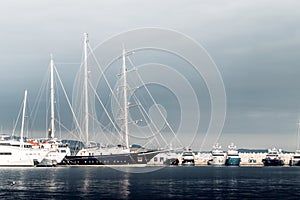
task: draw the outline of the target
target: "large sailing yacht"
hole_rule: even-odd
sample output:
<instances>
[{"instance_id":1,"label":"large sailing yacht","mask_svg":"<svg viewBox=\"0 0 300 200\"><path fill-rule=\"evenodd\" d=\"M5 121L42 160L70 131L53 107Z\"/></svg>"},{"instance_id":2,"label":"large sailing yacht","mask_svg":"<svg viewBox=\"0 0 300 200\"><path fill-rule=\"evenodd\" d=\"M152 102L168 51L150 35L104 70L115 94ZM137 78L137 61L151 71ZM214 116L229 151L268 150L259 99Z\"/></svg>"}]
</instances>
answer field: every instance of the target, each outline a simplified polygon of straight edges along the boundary
<instances>
[{"instance_id":1,"label":"large sailing yacht","mask_svg":"<svg viewBox=\"0 0 300 200\"><path fill-rule=\"evenodd\" d=\"M123 108L121 108L124 112L124 116L123 133L124 143L122 144L107 147L91 146L89 143L89 123L88 92L88 69L87 56L88 36L86 32L84 35L84 109L85 115L84 119L85 121L84 126L86 137L86 147L78 151L77 155L70 156L66 156L62 163L66 165L144 165L152 159L158 152L150 151L142 147L138 148L132 148L129 144L128 123L128 106L129 108L127 93L127 83L126 74L127 72L125 58L125 50L123 47L122 58L122 71L121 73L123 93Z\"/></svg>"}]
</instances>

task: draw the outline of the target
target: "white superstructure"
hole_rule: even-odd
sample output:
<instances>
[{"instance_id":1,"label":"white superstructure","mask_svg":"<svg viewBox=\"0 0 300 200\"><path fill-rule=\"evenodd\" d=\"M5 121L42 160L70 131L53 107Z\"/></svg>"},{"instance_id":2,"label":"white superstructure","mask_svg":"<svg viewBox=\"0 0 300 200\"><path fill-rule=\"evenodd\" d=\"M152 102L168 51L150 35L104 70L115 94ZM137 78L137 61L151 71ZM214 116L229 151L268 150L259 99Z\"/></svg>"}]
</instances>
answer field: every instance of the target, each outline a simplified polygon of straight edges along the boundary
<instances>
[{"instance_id":1,"label":"white superstructure","mask_svg":"<svg viewBox=\"0 0 300 200\"><path fill-rule=\"evenodd\" d=\"M0 141L0 166L34 166L36 162L40 162L45 156L46 153L42 151L39 149L33 149L31 144L26 143L21 143L20 141L8 140L2 140L4 141Z\"/></svg>"},{"instance_id":2,"label":"white superstructure","mask_svg":"<svg viewBox=\"0 0 300 200\"><path fill-rule=\"evenodd\" d=\"M235 146L232 142L228 147L227 156L234 157L238 157L239 156L238 151L236 145Z\"/></svg>"},{"instance_id":3,"label":"white superstructure","mask_svg":"<svg viewBox=\"0 0 300 200\"><path fill-rule=\"evenodd\" d=\"M222 150L221 146L217 143L213 146L213 149L211 153L211 158L208 162L209 165L225 165L226 159L226 153Z\"/></svg>"}]
</instances>

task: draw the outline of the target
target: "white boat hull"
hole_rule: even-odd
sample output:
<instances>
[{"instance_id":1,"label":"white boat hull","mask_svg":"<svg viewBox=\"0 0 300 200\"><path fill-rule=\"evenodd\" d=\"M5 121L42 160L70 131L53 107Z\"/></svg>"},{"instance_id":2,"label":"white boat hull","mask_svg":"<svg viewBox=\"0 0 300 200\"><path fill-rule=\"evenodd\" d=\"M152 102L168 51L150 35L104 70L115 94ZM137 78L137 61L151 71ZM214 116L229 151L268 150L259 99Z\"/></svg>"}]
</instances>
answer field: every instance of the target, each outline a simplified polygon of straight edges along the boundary
<instances>
[{"instance_id":1,"label":"white boat hull","mask_svg":"<svg viewBox=\"0 0 300 200\"><path fill-rule=\"evenodd\" d=\"M34 166L34 160L31 154L34 153L30 150L32 149L21 149L18 147L13 147L7 146L9 147L0 147L0 166Z\"/></svg>"},{"instance_id":2,"label":"white boat hull","mask_svg":"<svg viewBox=\"0 0 300 200\"><path fill-rule=\"evenodd\" d=\"M226 159L226 157L224 156L215 156L207 163L210 165L217 165L215 166L219 165L217 166L225 165Z\"/></svg>"}]
</instances>

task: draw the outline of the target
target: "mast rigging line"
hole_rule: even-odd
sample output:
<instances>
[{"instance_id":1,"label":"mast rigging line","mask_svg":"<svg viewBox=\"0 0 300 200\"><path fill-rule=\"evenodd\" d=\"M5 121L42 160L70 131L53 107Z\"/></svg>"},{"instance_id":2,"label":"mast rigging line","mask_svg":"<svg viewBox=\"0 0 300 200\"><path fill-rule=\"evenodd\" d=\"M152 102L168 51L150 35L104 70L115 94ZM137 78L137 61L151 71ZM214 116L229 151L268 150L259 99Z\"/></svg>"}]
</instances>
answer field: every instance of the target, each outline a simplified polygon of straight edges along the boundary
<instances>
[{"instance_id":1,"label":"mast rigging line","mask_svg":"<svg viewBox=\"0 0 300 200\"><path fill-rule=\"evenodd\" d=\"M112 87L111 89L111 85L110 85L108 80L107 79L107 78L104 73L104 71L103 71L99 62L95 55L93 50L90 46L90 44L88 44L88 48L90 49L90 52L94 59L96 63L97 67L100 71L100 72L103 76L102 77L104 78L105 82L107 85L109 89L110 93L113 97L115 101L115 103L116 101L118 105L122 112L124 112L124 109L120 104L118 100L118 99L114 93Z\"/></svg>"},{"instance_id":2,"label":"mast rigging line","mask_svg":"<svg viewBox=\"0 0 300 200\"><path fill-rule=\"evenodd\" d=\"M103 78L110 92L110 97L114 99L117 104L122 112L126 112L125 110L125 106L123 109L119 102L108 80L103 71L99 61L98 60L94 52L89 43L87 43L87 47L89 50L89 52L94 60L94 61L96 64L96 66L100 72L100 77L104 77ZM174 131L164 116L159 108L157 108L160 114L164 120L167 126L170 130L173 135L174 139L178 142L180 146L183 146L181 142L178 138ZM139 73L137 72L139 80L141 81L145 88L153 103L155 103L156 107L157 107L156 101L155 101L150 92L143 81L142 82L141 77ZM97 93L95 92L93 93L95 93L102 107L104 108L103 102L100 99ZM164 137L159 132L161 139L162 137L164 141L166 144L166 141ZM108 114L106 114L108 117L110 121L112 121L111 116ZM134 66L130 58L128 58L132 65ZM93 85L91 84L93 83L89 82L89 86ZM108 113L107 110L104 109L105 112ZM95 91L95 88L93 88L91 89ZM114 128L117 130L115 126L114 124ZM131 137L133 136L131 135L130 135ZM96 108L91 108L94 109Z\"/></svg>"},{"instance_id":3,"label":"mast rigging line","mask_svg":"<svg viewBox=\"0 0 300 200\"><path fill-rule=\"evenodd\" d=\"M60 77L58 73L56 68L54 66L54 70L56 74L61 87L66 98L66 100L70 109L70 110L72 114L72 116L75 121L76 125L80 132L81 132L81 129L75 114L69 99L67 95L66 91L64 87Z\"/></svg>"},{"instance_id":4,"label":"mast rigging line","mask_svg":"<svg viewBox=\"0 0 300 200\"><path fill-rule=\"evenodd\" d=\"M79 137L70 130L65 126L63 126L65 125L59 122L61 121L55 120L60 126L61 126L69 133L75 138L78 140L79 140L83 139Z\"/></svg>"},{"instance_id":5,"label":"mast rigging line","mask_svg":"<svg viewBox=\"0 0 300 200\"><path fill-rule=\"evenodd\" d=\"M121 135L121 133L120 133L118 128L116 126L114 122L111 117L106 108L103 104L103 103L100 98L94 87L93 88L90 82L88 83L90 83L90 87L91 87L94 93L97 98L97 99L101 105L103 109L110 121L113 125L113 126L118 133L120 137Z\"/></svg>"},{"instance_id":6,"label":"mast rigging line","mask_svg":"<svg viewBox=\"0 0 300 200\"><path fill-rule=\"evenodd\" d=\"M88 47L92 56L94 59L97 65L97 67L100 71L103 76L102 76L104 80L107 85L112 96L117 103L122 112L125 112L121 105L120 104L109 83L109 82L104 74L104 73L98 60L95 55L93 50L90 46L90 44L88 44ZM178 138L174 131L163 115L161 111L157 108L158 109L160 114L164 120L167 125L167 126L171 131L175 139L179 144L179 145L183 147L182 143L181 142ZM157 107L156 102L152 96L150 92L143 81L142 81L140 76L138 72L137 72L139 80L140 80L146 89L146 90L152 101ZM128 58L132 65L135 66L130 58ZM163 139L164 137L160 134L160 135ZM166 142L165 139L164 140L164 142ZM121 57L122 56L118 57L121 58Z\"/></svg>"},{"instance_id":7,"label":"mast rigging line","mask_svg":"<svg viewBox=\"0 0 300 200\"><path fill-rule=\"evenodd\" d=\"M107 85L109 89L111 95L117 104L120 109L123 113L126 112L122 106L121 106L119 101L118 100L118 99L113 91L113 90L110 85L108 80L107 79L107 78L104 73L98 60L95 54L94 53L94 52L89 43L87 45L90 51L89 51L92 56L93 57L97 67L100 72L103 76L102 77L104 78L105 82ZM116 130L118 130L117 128Z\"/></svg>"},{"instance_id":8,"label":"mast rigging line","mask_svg":"<svg viewBox=\"0 0 300 200\"><path fill-rule=\"evenodd\" d=\"M146 85L142 79L139 73L138 74L138 70L136 70L136 74L137 73L139 79L144 86L146 90L152 101L158 110L161 116L164 120L168 127L171 131L174 136L174 137L181 146L183 146L181 142L178 138L174 131L166 119L161 111L158 107L156 102L150 92L146 86ZM130 58L128 58L132 65L135 66Z\"/></svg>"},{"instance_id":9,"label":"mast rigging line","mask_svg":"<svg viewBox=\"0 0 300 200\"><path fill-rule=\"evenodd\" d=\"M21 103L19 111L16 122L15 122L12 133L12 136L14 136L16 128L17 128L18 121L19 121L22 110L23 100L22 103Z\"/></svg>"},{"instance_id":10,"label":"mast rigging line","mask_svg":"<svg viewBox=\"0 0 300 200\"><path fill-rule=\"evenodd\" d=\"M102 76L109 89L110 93L110 95L114 98L115 102L116 102L123 113L127 111L124 110L126 109L122 107L119 102L118 99L113 91L113 90L102 69L100 64L89 44L88 45L90 52L94 59L96 63L98 68L103 76ZM101 104L104 109L106 114L109 118L109 119L115 127L115 126L111 118L103 104L103 103L100 99L100 98L97 93L96 93L95 88L91 88L94 90L94 93L97 94L97 98L98 100ZM119 76L124 75L124 71L122 71L120 75L119 73ZM132 137L132 136L130 133L129 135ZM119 133L120 137L121 136L120 134L122 133ZM90 82L90 86L92 85ZM117 128L114 129L118 130ZM121 58L121 57L122 56L118 57ZM123 85L122 87L124 87ZM161 137L163 137L162 135Z\"/></svg>"},{"instance_id":11,"label":"mast rigging line","mask_svg":"<svg viewBox=\"0 0 300 200\"><path fill-rule=\"evenodd\" d=\"M153 124L154 128L156 131L156 133L155 133L150 125L149 126L150 129L153 134L153 135L149 137L151 137L156 135L159 134L167 146L168 144L165 139L161 134L160 130L158 128L154 122ZM149 119L151 123L152 121L150 117L146 111L143 106L138 106L139 110L141 107L142 111L139 112L141 112L144 119ZM134 93L133 94L133 98L141 104L141 103L138 99ZM157 138L155 136L154 140L155 139L158 144L159 144L159 142Z\"/></svg>"},{"instance_id":12,"label":"mast rigging line","mask_svg":"<svg viewBox=\"0 0 300 200\"><path fill-rule=\"evenodd\" d=\"M97 123L101 129L101 131L105 131L105 130L109 131L109 129L104 126L96 119L91 115L90 114L91 118L92 116L93 122L97 122ZM108 142L109 143L113 144L112 143L112 142L107 136L107 134L103 134L106 139ZM112 132L111 134L113 134Z\"/></svg>"}]
</instances>

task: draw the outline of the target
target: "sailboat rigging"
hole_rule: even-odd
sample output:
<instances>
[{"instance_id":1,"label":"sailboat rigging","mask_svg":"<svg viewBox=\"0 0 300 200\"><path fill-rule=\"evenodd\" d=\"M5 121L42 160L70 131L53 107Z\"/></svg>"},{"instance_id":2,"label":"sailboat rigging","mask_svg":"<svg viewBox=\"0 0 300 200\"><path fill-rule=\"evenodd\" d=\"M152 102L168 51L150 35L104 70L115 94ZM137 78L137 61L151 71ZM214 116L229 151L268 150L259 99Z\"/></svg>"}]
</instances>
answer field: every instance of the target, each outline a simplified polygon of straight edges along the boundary
<instances>
[{"instance_id":1,"label":"sailboat rigging","mask_svg":"<svg viewBox=\"0 0 300 200\"><path fill-rule=\"evenodd\" d=\"M50 127L48 130L48 138L49 139L45 140L42 139L40 145L41 149L47 149L50 151L47 155L38 166L54 166L61 162L64 158L65 156L70 154L70 149L67 144L64 144L60 141L55 138L55 112L54 103L55 99L54 90L54 61L53 56L51 53L50 68Z\"/></svg>"},{"instance_id":2,"label":"sailboat rigging","mask_svg":"<svg viewBox=\"0 0 300 200\"><path fill-rule=\"evenodd\" d=\"M86 32L84 35L84 62L83 66L84 76L83 86L84 90L83 92L84 96L84 123L86 138L86 148L79 150L77 154L72 156L66 156L62 164L79 165L128 165L145 164L159 152L152 151L142 148L131 148L129 144L128 121L128 112L127 81L126 76L127 72L126 67L126 59L125 61L126 52L123 47L122 54L122 68L121 73L123 93L123 106L122 110L124 115L123 128L124 136L123 134L124 144L119 145L102 147L104 146L91 146L89 143L89 109L88 96L89 98L88 89L88 82L89 84L88 75L87 48L88 46L88 35Z\"/></svg>"}]
</instances>

